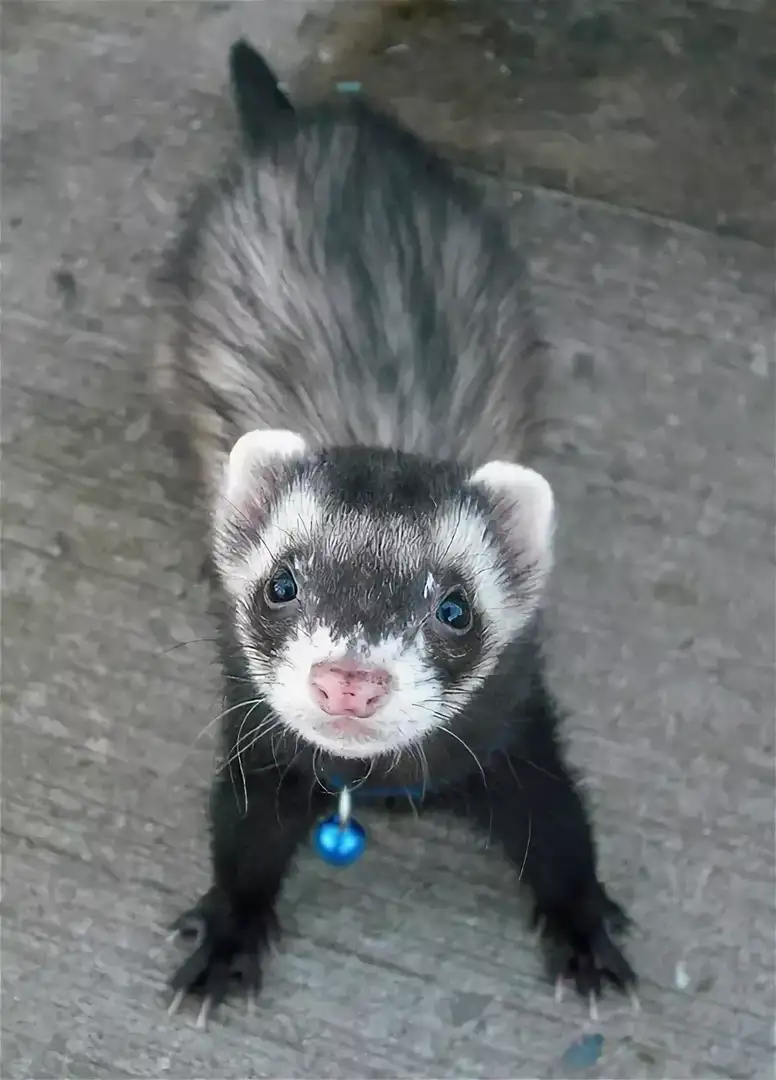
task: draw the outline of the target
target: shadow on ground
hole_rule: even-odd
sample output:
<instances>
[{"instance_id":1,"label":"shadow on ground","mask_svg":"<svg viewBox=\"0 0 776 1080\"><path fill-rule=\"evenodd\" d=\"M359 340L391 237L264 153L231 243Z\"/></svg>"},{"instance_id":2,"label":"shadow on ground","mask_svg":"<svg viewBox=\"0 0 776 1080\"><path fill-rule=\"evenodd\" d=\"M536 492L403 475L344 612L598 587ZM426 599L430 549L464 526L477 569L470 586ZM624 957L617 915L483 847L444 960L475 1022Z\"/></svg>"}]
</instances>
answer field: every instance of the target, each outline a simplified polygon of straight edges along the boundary
<instances>
[{"instance_id":1,"label":"shadow on ground","mask_svg":"<svg viewBox=\"0 0 776 1080\"><path fill-rule=\"evenodd\" d=\"M460 160L511 179L643 210L771 246L776 240L776 6L767 2L723 6L704 0L664 0L660 3L492 0L391 0L380 4L344 5L307 72L310 87L356 81Z\"/></svg>"}]
</instances>

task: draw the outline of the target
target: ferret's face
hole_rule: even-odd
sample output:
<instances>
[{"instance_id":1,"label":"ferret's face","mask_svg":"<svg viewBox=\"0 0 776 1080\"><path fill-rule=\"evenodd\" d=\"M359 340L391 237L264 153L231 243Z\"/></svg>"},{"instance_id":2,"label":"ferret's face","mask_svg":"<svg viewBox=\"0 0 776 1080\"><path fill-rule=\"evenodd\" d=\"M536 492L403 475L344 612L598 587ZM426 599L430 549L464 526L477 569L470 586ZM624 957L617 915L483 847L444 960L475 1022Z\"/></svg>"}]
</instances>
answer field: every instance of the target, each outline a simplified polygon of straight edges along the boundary
<instances>
[{"instance_id":1,"label":"ferret's face","mask_svg":"<svg viewBox=\"0 0 776 1080\"><path fill-rule=\"evenodd\" d=\"M278 721L302 740L337 756L364 758L401 751L439 729L448 731L536 608L550 561L552 497L548 484L533 471L501 463L488 464L468 477L451 468L381 451L343 450L314 455L291 433L261 432L243 437L232 452L214 555L233 608L237 636L258 692L267 702Z\"/></svg>"}]
</instances>

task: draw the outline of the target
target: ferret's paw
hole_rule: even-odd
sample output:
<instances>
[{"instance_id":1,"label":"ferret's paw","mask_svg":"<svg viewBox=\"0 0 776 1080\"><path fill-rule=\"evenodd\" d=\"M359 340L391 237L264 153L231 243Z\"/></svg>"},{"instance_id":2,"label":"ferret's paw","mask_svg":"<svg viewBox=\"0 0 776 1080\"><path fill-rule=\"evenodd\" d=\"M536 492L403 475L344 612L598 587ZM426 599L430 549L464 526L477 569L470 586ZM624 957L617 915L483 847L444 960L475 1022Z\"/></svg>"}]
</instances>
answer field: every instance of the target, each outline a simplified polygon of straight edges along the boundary
<instances>
[{"instance_id":1,"label":"ferret's paw","mask_svg":"<svg viewBox=\"0 0 776 1080\"><path fill-rule=\"evenodd\" d=\"M591 1018L596 1019L596 1001L606 983L627 994L634 1000L637 977L623 951L613 938L627 930L630 921L621 908L601 891L600 898L559 910L543 911L537 908L535 915L536 923L541 926L541 936L547 950L549 973L556 983L556 996L561 997L564 981L572 982L579 994L590 1000Z\"/></svg>"},{"instance_id":2,"label":"ferret's paw","mask_svg":"<svg viewBox=\"0 0 776 1080\"><path fill-rule=\"evenodd\" d=\"M187 996L196 996L201 1003L197 1026L205 1028L210 1013L236 988L257 996L261 987L261 960L271 935L277 929L273 913L262 912L236 913L220 890L213 888L191 909L180 916L171 928L175 936L191 946L191 952L170 979L169 985L174 995L169 1007L170 1014L176 1013Z\"/></svg>"}]
</instances>

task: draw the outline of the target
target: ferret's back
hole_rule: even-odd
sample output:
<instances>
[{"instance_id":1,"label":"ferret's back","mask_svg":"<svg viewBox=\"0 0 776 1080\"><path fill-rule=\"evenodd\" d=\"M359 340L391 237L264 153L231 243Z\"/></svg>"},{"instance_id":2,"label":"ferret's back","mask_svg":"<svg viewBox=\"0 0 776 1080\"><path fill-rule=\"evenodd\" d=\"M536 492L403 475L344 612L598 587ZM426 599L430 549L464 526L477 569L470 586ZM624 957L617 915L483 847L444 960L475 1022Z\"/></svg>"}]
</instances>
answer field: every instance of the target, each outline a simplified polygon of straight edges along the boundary
<instances>
[{"instance_id":1,"label":"ferret's back","mask_svg":"<svg viewBox=\"0 0 776 1080\"><path fill-rule=\"evenodd\" d=\"M519 458L542 370L524 268L498 217L483 208L479 195L416 137L363 102L317 105L279 116L255 151L246 154L209 202L185 245L186 304L174 362L185 370L186 392L218 402L230 439L254 427L285 427L321 442L343 444L359 442L443 457Z\"/></svg>"}]
</instances>

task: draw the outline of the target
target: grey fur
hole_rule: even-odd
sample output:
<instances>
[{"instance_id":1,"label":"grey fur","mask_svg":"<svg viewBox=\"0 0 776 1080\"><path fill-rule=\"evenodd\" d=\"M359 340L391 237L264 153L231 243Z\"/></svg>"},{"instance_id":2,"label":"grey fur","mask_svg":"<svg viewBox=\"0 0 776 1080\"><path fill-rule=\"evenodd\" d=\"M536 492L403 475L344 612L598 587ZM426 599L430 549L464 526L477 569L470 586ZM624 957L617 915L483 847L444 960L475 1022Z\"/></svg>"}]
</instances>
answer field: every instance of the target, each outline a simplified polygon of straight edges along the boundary
<instances>
[{"instance_id":1,"label":"grey fur","mask_svg":"<svg viewBox=\"0 0 776 1080\"><path fill-rule=\"evenodd\" d=\"M409 133L362 102L323 103L276 115L259 146L241 150L225 175L199 192L166 268L167 300L153 377L166 410L195 452L211 508L217 499L226 455L240 435L254 428L289 428L317 446L373 445L476 464L495 458L520 460L533 425L544 356L535 328L525 268L510 244L506 227L450 168Z\"/></svg>"}]
</instances>

